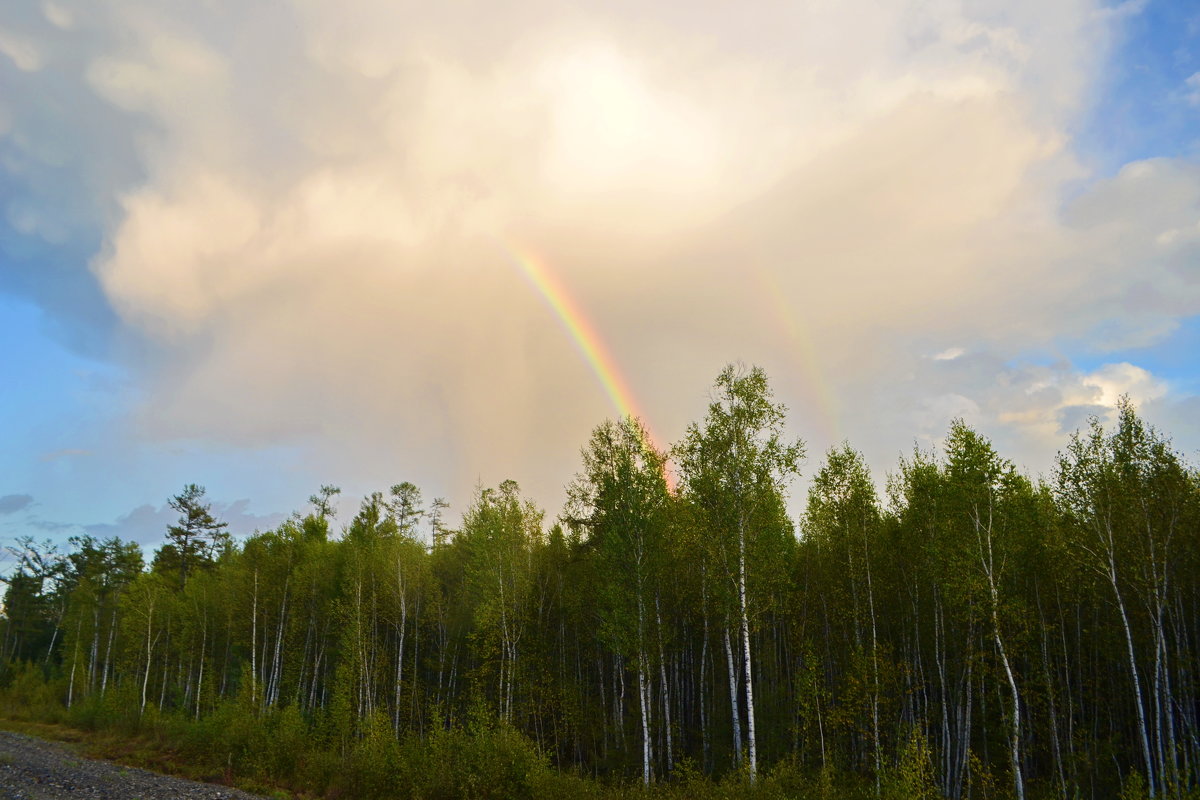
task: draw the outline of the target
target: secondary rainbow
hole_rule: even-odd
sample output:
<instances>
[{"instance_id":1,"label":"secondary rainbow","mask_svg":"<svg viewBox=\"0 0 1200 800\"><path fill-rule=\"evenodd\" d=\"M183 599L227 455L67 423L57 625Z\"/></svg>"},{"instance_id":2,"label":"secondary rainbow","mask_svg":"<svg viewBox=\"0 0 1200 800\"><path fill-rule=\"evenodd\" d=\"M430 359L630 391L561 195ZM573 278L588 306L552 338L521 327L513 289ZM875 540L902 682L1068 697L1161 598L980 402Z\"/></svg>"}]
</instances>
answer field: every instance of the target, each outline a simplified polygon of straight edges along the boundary
<instances>
[{"instance_id":1,"label":"secondary rainbow","mask_svg":"<svg viewBox=\"0 0 1200 800\"><path fill-rule=\"evenodd\" d=\"M841 440L841 427L836 403L831 388L825 379L820 357L808 329L797 316L788 301L787 296L772 272L761 266L751 265L750 272L756 276L762 295L767 301L775 319L793 349L803 379L802 384L810 395L810 407L815 411L831 443Z\"/></svg>"},{"instance_id":2,"label":"secondary rainbow","mask_svg":"<svg viewBox=\"0 0 1200 800\"><path fill-rule=\"evenodd\" d=\"M506 250L526 279L530 282L557 317L598 380L620 417L633 417L641 420L651 441L647 443L652 446L657 439L635 404L628 382L622 375L610 351L589 319L564 285L547 267L544 262L524 249L508 244Z\"/></svg>"}]
</instances>

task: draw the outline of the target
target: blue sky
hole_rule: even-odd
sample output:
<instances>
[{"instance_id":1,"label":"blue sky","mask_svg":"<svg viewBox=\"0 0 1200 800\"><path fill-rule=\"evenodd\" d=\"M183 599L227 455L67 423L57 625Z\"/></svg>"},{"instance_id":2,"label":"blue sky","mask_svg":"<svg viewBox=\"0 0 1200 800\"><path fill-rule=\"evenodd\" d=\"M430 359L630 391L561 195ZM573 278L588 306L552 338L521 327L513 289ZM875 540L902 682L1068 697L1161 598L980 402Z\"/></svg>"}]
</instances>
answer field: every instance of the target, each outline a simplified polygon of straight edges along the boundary
<instances>
[{"instance_id":1,"label":"blue sky","mask_svg":"<svg viewBox=\"0 0 1200 800\"><path fill-rule=\"evenodd\" d=\"M1200 7L1188 2L1148 2L1124 22L1116 34L1116 48L1097 81L1096 102L1079 133L1080 149L1101 173L1112 173L1128 162L1149 158L1196 158L1200 153L1200 83L1190 86L1188 79L1200 73ZM1083 369L1092 369L1112 360L1133 362L1170 382L1173 391L1186 396L1200 394L1200 316L1182 317L1176 329L1154 344L1144 347L1106 352L1089 347L1086 341L1066 342L1068 356Z\"/></svg>"},{"instance_id":2,"label":"blue sky","mask_svg":"<svg viewBox=\"0 0 1200 800\"><path fill-rule=\"evenodd\" d=\"M1195 157L1200 151L1200 128L1197 124L1197 105L1188 98L1199 88L1187 84L1188 79L1200 71L1200 9L1187 2L1148 2L1123 22L1116 34L1116 50L1103 70L1097 86L1095 106L1079 133L1081 149L1110 171L1135 159L1159 157Z\"/></svg>"},{"instance_id":3,"label":"blue sky","mask_svg":"<svg viewBox=\"0 0 1200 800\"><path fill-rule=\"evenodd\" d=\"M510 242L541 256L610 348L653 428L670 440L703 413L707 386L728 360L763 364L815 462L839 434L864 451L881 477L912 444L936 444L953 416L963 416L1031 471L1045 473L1071 426L1090 412L1105 417L1124 391L1194 459L1200 434L1200 8L1189 2L950 3L923 9L861 1L801 12L769 2L743 12L703 4L585 4L557 14L520 1L505 11L397 13L387 2L357 1L335 21L318 8L281 4L252 15L239 4L41 2L0 9L0 407L8 429L0 455L0 545L21 536L118 535L154 546L171 517L165 501L189 482L201 482L236 534L277 524L323 482L344 486L343 518L364 494L409 479L462 512L476 487L514 477L554 515L590 428L612 413L601 385L504 252Z\"/></svg>"}]
</instances>

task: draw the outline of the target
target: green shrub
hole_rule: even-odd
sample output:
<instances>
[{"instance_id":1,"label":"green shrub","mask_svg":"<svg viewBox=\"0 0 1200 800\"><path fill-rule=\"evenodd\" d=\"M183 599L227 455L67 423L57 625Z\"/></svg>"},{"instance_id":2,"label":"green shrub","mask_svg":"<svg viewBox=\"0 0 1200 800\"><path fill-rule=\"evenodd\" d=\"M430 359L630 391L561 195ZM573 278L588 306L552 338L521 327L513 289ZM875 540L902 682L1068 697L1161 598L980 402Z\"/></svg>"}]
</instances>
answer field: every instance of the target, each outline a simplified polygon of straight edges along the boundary
<instances>
[{"instance_id":1,"label":"green shrub","mask_svg":"<svg viewBox=\"0 0 1200 800\"><path fill-rule=\"evenodd\" d=\"M15 719L59 722L66 716L60 698L62 691L61 681L48 680L41 666L30 662L20 662L10 667L7 685L0 692L0 713Z\"/></svg>"},{"instance_id":2,"label":"green shrub","mask_svg":"<svg viewBox=\"0 0 1200 800\"><path fill-rule=\"evenodd\" d=\"M899 754L898 763L884 775L882 782L883 796L886 800L935 800L940 794L937 785L928 744L922 734L914 728Z\"/></svg>"},{"instance_id":3,"label":"green shrub","mask_svg":"<svg viewBox=\"0 0 1200 800\"><path fill-rule=\"evenodd\" d=\"M400 746L393 732L388 717L377 711L367 717L362 723L360 737L351 750L345 772L346 785L353 797L366 799L391 797L399 795L398 787L401 775L400 760Z\"/></svg>"},{"instance_id":4,"label":"green shrub","mask_svg":"<svg viewBox=\"0 0 1200 800\"><path fill-rule=\"evenodd\" d=\"M267 749L265 756L266 778L279 782L294 780L308 752L312 747L312 734L310 728L300 710L294 705L290 705L273 714L267 721L269 729L266 745Z\"/></svg>"},{"instance_id":5,"label":"green shrub","mask_svg":"<svg viewBox=\"0 0 1200 800\"><path fill-rule=\"evenodd\" d=\"M1145 778L1140 771L1134 770L1129 773L1124 782L1119 796L1120 800L1146 800L1149 796Z\"/></svg>"},{"instance_id":6,"label":"green shrub","mask_svg":"<svg viewBox=\"0 0 1200 800\"><path fill-rule=\"evenodd\" d=\"M561 791L571 782L557 783L548 779L551 769L547 758L539 750L534 742L507 725L475 721L469 729L437 729L424 741L414 737L407 739L402 749L401 769L397 777L401 786L411 787L411 796L423 800L455 800L462 798L485 800L514 800L533 796L536 785L548 790Z\"/></svg>"}]
</instances>

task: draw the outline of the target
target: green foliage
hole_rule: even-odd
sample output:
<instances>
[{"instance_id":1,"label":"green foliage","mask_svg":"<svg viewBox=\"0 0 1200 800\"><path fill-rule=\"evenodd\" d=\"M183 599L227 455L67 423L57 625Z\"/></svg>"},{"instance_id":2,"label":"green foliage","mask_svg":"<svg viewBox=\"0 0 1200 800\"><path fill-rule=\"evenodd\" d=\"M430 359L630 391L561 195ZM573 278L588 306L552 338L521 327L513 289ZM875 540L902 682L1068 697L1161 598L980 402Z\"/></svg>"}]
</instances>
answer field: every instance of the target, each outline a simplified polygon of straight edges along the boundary
<instances>
[{"instance_id":1,"label":"green foliage","mask_svg":"<svg viewBox=\"0 0 1200 800\"><path fill-rule=\"evenodd\" d=\"M1119 800L1146 800L1150 797L1145 778L1140 771L1133 770L1127 777L1122 786L1119 796Z\"/></svg>"},{"instance_id":2,"label":"green foliage","mask_svg":"<svg viewBox=\"0 0 1200 800\"><path fill-rule=\"evenodd\" d=\"M588 438L564 517L552 522L509 481L481 491L452 530L440 499L427 512L418 487L405 481L366 496L354 518L334 529L336 487L322 486L310 513L229 544L195 484L173 499L181 515L147 572L136 544L81 536L65 549L19 539L0 617L0 715L28 721L62 721L192 765L200 775L322 797L757 798L1008 798L1024 779L1029 797L1196 797L1200 712L1195 611L1200 605L1200 474L1123 401L1109 430L1097 419L1070 441L1048 485L1023 476L982 434L956 420L939 450L917 451L889 478L885 508L864 459L847 444L831 450L810 483L797 539L785 494L804 451L784 436L784 415L761 370L730 367L719 375L707 413L668 454L655 449L635 418L603 423Z\"/></svg>"},{"instance_id":3,"label":"green foliage","mask_svg":"<svg viewBox=\"0 0 1200 800\"><path fill-rule=\"evenodd\" d=\"M883 781L883 799L888 800L935 800L940 794L935 777L930 749L923 735L914 729L909 734L899 754L897 762L885 775Z\"/></svg>"},{"instance_id":4,"label":"green foliage","mask_svg":"<svg viewBox=\"0 0 1200 800\"><path fill-rule=\"evenodd\" d=\"M536 785L545 784L550 764L533 743L510 726L501 724L475 725L468 729L457 727L435 731L426 742L410 740L405 747L405 775L413 789L413 796L427 800L451 800L455 798L476 798L492 800L513 800L530 797Z\"/></svg>"},{"instance_id":5,"label":"green foliage","mask_svg":"<svg viewBox=\"0 0 1200 800\"><path fill-rule=\"evenodd\" d=\"M141 720L138 694L134 685L122 685L103 693L95 692L70 708L68 719L75 726L94 731L108 729L114 729L128 733L135 733L140 729Z\"/></svg>"},{"instance_id":6,"label":"green foliage","mask_svg":"<svg viewBox=\"0 0 1200 800\"><path fill-rule=\"evenodd\" d=\"M643 426L637 419L626 418L617 423L606 422L596 428L583 452L584 470L570 486L570 521L586 538L582 551L592 566L601 634L610 648L630 659L644 658L648 645L648 615L653 593L662 579L663 560L668 556L667 529L668 493L665 478L665 456L654 449Z\"/></svg>"},{"instance_id":7,"label":"green foliage","mask_svg":"<svg viewBox=\"0 0 1200 800\"><path fill-rule=\"evenodd\" d=\"M0 690L0 716L23 720L34 720L58 723L65 715L59 698L60 692L59 680L47 680L46 671L39 665L29 662L20 662L10 666L6 673L5 685Z\"/></svg>"},{"instance_id":8,"label":"green foliage","mask_svg":"<svg viewBox=\"0 0 1200 800\"><path fill-rule=\"evenodd\" d=\"M393 733L386 717L381 712L374 712L361 722L359 734L349 753L342 779L347 790L352 796L371 799L392 796L397 786L405 785L400 780L402 772L401 759L401 748Z\"/></svg>"},{"instance_id":9,"label":"green foliage","mask_svg":"<svg viewBox=\"0 0 1200 800\"><path fill-rule=\"evenodd\" d=\"M160 551L160 557L156 559L156 567L163 571L178 571L181 588L186 586L189 572L199 567L211 565L217 555L229 547L231 542L226 523L218 520L211 514L211 504L203 502L205 488L194 483L186 485L181 493L169 499L168 505L181 515L176 524L168 527L166 537L172 541Z\"/></svg>"}]
</instances>

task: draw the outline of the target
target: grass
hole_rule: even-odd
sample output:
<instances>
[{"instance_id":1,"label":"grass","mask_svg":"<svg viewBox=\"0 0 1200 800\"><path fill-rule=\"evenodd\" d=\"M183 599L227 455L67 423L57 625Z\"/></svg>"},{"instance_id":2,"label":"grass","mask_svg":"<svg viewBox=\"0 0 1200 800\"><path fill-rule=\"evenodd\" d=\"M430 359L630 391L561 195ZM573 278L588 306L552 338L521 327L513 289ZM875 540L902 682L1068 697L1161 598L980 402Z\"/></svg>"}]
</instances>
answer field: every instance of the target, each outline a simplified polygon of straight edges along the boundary
<instances>
[{"instance_id":1,"label":"grass","mask_svg":"<svg viewBox=\"0 0 1200 800\"><path fill-rule=\"evenodd\" d=\"M234 787L277 800L419 797L565 800L859 800L874 796L865 782L850 776L823 771L819 775L784 762L775 766L753 787L740 772L715 780L701 775L692 763L681 764L673 778L643 789L636 778L597 779L554 768L530 741L509 728L482 723L472 728L438 729L425 739L409 738L397 742L385 720L376 720L341 754L334 745L315 743L306 727L290 725L286 710L272 718L260 719L243 716L231 705L201 723L151 717L140 730L121 724L97 728L64 724L61 716L52 723L0 717L0 727L63 743L77 754L183 778ZM912 800L920 794L900 788L885 795L894 799Z\"/></svg>"}]
</instances>

